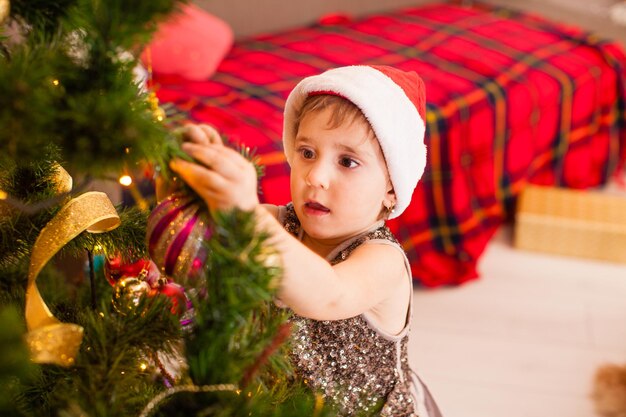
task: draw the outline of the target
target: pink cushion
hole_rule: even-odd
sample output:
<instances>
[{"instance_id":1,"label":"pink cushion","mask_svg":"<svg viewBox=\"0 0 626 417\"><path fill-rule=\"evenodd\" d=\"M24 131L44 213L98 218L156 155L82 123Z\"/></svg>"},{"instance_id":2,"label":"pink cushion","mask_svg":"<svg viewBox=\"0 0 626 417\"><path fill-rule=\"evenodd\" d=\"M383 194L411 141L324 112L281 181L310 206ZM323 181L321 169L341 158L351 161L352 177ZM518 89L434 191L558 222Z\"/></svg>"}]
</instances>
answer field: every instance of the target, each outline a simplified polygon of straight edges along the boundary
<instances>
[{"instance_id":1,"label":"pink cushion","mask_svg":"<svg viewBox=\"0 0 626 417\"><path fill-rule=\"evenodd\" d=\"M191 80L205 80L212 75L233 44L233 31L227 23L192 4L182 5L180 12L176 13L160 24L152 40L143 51L141 58L147 68L150 64L148 49L151 56L152 69L156 73L180 75Z\"/></svg>"}]
</instances>

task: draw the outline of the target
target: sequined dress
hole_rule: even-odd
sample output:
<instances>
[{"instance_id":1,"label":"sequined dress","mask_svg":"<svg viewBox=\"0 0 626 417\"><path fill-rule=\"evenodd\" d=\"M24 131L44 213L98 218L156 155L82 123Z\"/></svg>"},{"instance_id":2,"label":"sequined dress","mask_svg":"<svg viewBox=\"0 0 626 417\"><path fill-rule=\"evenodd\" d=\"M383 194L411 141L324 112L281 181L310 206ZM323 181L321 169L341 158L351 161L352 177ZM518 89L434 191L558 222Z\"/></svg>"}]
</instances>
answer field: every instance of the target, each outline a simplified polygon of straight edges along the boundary
<instances>
[{"instance_id":1,"label":"sequined dress","mask_svg":"<svg viewBox=\"0 0 626 417\"><path fill-rule=\"evenodd\" d=\"M294 324L291 358L297 373L315 390L320 392L338 407L341 416L379 415L385 417L437 417L441 415L429 392L409 366L408 359L408 335L412 310L409 306L405 328L397 335L391 335L378 328L364 315L342 320L320 321L302 317L294 313L291 320ZM351 252L366 241L400 246L383 221L371 230L339 245L327 258L333 265L347 259ZM287 231L301 239L302 233L293 205L289 205L279 208L279 219ZM405 256L405 262L410 276L409 264Z\"/></svg>"}]
</instances>

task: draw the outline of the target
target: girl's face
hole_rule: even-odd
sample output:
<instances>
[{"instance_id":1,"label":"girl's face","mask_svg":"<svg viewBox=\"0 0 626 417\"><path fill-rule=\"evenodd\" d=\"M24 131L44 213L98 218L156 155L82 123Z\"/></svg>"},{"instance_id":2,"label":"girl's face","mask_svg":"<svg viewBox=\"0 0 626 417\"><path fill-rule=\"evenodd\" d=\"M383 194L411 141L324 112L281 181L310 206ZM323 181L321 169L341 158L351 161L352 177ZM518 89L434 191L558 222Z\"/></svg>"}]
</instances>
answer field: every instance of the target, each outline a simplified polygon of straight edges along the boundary
<instances>
[{"instance_id":1,"label":"girl's face","mask_svg":"<svg viewBox=\"0 0 626 417\"><path fill-rule=\"evenodd\" d=\"M335 245L370 228L379 220L384 201L396 203L383 155L379 145L375 138L369 136L369 127L364 120L356 119L352 124L343 124L333 129L327 128L332 107L306 114L300 123L294 146L294 154L292 159L290 183L293 204L304 231L308 237L326 245Z\"/></svg>"}]
</instances>

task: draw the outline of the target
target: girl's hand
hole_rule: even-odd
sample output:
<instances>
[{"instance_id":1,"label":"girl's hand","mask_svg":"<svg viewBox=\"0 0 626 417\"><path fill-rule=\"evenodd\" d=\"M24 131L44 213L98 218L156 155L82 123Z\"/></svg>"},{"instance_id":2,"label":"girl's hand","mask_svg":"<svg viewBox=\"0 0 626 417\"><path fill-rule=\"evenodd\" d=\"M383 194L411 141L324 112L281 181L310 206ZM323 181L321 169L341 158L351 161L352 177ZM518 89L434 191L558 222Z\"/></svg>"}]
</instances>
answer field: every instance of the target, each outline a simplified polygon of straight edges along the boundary
<instances>
[{"instance_id":1,"label":"girl's hand","mask_svg":"<svg viewBox=\"0 0 626 417\"><path fill-rule=\"evenodd\" d=\"M224 146L217 131L208 125L189 125L184 128L183 136L188 142L183 143L182 149L193 158L195 162L189 162L179 159L174 159L170 164L171 169L179 175L182 179L204 199L211 211L223 211L237 208L247 211L253 211L259 204L257 193L257 179L256 170L251 162L247 160L236 150Z\"/></svg>"}]
</instances>

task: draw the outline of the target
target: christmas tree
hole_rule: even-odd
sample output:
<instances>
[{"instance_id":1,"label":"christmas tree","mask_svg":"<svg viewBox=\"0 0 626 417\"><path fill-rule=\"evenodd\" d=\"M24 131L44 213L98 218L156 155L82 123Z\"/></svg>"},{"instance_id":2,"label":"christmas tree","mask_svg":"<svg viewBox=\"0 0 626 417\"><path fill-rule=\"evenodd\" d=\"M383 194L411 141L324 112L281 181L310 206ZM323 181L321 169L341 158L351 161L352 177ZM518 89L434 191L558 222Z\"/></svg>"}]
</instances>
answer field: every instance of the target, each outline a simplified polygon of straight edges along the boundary
<instances>
[{"instance_id":1,"label":"christmas tree","mask_svg":"<svg viewBox=\"0 0 626 417\"><path fill-rule=\"evenodd\" d=\"M145 206L115 208L104 193L89 190L95 179L117 178L159 167L167 180L167 161L174 155L182 156L173 124L155 102L154 95L136 80L137 57L159 20L173 12L181 2L173 0L10 0L0 1L0 175L0 416L143 416L154 415L284 416L329 415L329 409L292 376L286 356L279 353L290 331L284 315L270 303L280 267L265 237L257 231L251 214L237 211L211 216L199 201L185 188L149 216ZM197 210L184 221L202 225L203 243L198 247L180 246L193 262L194 274L180 272L182 255L164 258L166 272L186 278L181 284L163 276L153 277L148 253L181 243L158 239L173 226L173 211ZM147 228L152 233L146 244ZM151 209L157 202L146 202Z\"/></svg>"}]
</instances>

